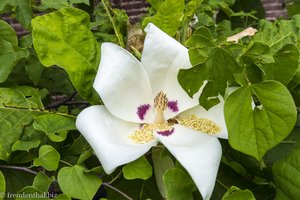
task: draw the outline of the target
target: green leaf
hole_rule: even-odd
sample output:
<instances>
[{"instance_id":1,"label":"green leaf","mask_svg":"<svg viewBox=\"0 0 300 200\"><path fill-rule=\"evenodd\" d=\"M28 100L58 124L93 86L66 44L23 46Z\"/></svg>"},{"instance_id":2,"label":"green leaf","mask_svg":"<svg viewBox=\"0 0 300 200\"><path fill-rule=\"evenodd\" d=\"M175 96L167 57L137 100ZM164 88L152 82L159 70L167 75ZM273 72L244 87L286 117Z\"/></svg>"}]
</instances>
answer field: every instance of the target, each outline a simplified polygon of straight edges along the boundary
<instances>
[{"instance_id":1,"label":"green leaf","mask_svg":"<svg viewBox=\"0 0 300 200\"><path fill-rule=\"evenodd\" d=\"M41 78L44 67L42 66L40 62L36 56L30 55L30 56L26 58L25 63L25 69L30 79L34 84L35 86L38 85L39 82Z\"/></svg>"},{"instance_id":2,"label":"green leaf","mask_svg":"<svg viewBox=\"0 0 300 200\"><path fill-rule=\"evenodd\" d=\"M165 183L167 190L167 199L170 200L193 200L193 196L192 193L194 189L194 184L192 180L189 176L189 175L182 171L182 170L175 168L171 169L170 169L164 174L163 179Z\"/></svg>"},{"instance_id":3,"label":"green leaf","mask_svg":"<svg viewBox=\"0 0 300 200\"><path fill-rule=\"evenodd\" d=\"M69 7L69 5L68 0L42 0L41 3L42 6L49 8L57 9L57 10L65 7Z\"/></svg>"},{"instance_id":4,"label":"green leaf","mask_svg":"<svg viewBox=\"0 0 300 200\"><path fill-rule=\"evenodd\" d=\"M178 29L181 24L181 19L183 15L184 5L184 1L182 0L165 0L159 7L156 14L155 15L150 17L146 17L143 22L143 26L145 26L149 23L152 22L162 30L171 36L175 35Z\"/></svg>"},{"instance_id":5,"label":"green leaf","mask_svg":"<svg viewBox=\"0 0 300 200\"><path fill-rule=\"evenodd\" d=\"M87 5L91 5L90 4L89 0L70 0L70 3L83 3Z\"/></svg>"},{"instance_id":6,"label":"green leaf","mask_svg":"<svg viewBox=\"0 0 300 200\"><path fill-rule=\"evenodd\" d=\"M274 164L272 169L274 181L277 187L276 195L275 199L277 200L292 199L296 199L299 197L300 193L300 155L300 145L298 144L291 152L287 157L280 161Z\"/></svg>"},{"instance_id":7,"label":"green leaf","mask_svg":"<svg viewBox=\"0 0 300 200\"><path fill-rule=\"evenodd\" d=\"M151 5L153 7L157 10L158 10L160 6L163 2L163 0L147 0L147 3L148 1Z\"/></svg>"},{"instance_id":8,"label":"green leaf","mask_svg":"<svg viewBox=\"0 0 300 200\"><path fill-rule=\"evenodd\" d=\"M223 200L255 200L255 198L251 191L246 189L247 190L242 190L234 186L232 186L225 194L222 199Z\"/></svg>"},{"instance_id":9,"label":"green leaf","mask_svg":"<svg viewBox=\"0 0 300 200\"><path fill-rule=\"evenodd\" d=\"M28 28L31 22L32 17L31 0L10 0L10 5L14 6L15 7L16 19L26 28Z\"/></svg>"},{"instance_id":10,"label":"green leaf","mask_svg":"<svg viewBox=\"0 0 300 200\"><path fill-rule=\"evenodd\" d=\"M269 80L276 80L280 82L285 85L287 85L293 78L298 68L299 53L298 49L295 45L291 44L287 44L289 45L286 45L277 52L274 56L275 63L263 64L263 69L265 74L265 78Z\"/></svg>"},{"instance_id":11,"label":"green leaf","mask_svg":"<svg viewBox=\"0 0 300 200\"><path fill-rule=\"evenodd\" d=\"M166 172L168 170L175 167L173 160L167 155L162 155L164 151L163 149L159 149L159 150L156 149L152 151L152 157L155 175L156 181L157 186L162 196L165 198L167 197L167 189L165 185L163 180L163 176Z\"/></svg>"},{"instance_id":12,"label":"green leaf","mask_svg":"<svg viewBox=\"0 0 300 200\"><path fill-rule=\"evenodd\" d=\"M17 140L13 145L11 150L14 151L19 151L17 150L24 151L29 151L31 149L38 147L40 143L40 140L33 140L29 141Z\"/></svg>"},{"instance_id":13,"label":"green leaf","mask_svg":"<svg viewBox=\"0 0 300 200\"><path fill-rule=\"evenodd\" d=\"M2 172L0 170L0 200L4 200L4 198L6 190L6 185L5 178Z\"/></svg>"},{"instance_id":14,"label":"green leaf","mask_svg":"<svg viewBox=\"0 0 300 200\"><path fill-rule=\"evenodd\" d=\"M44 108L40 98L40 92L38 89L27 86L17 86L19 87L7 88L0 88L0 103L2 106L9 107L29 108L34 109L39 109L43 110Z\"/></svg>"},{"instance_id":15,"label":"green leaf","mask_svg":"<svg viewBox=\"0 0 300 200\"><path fill-rule=\"evenodd\" d=\"M144 156L124 166L122 170L123 172L124 177L129 180L136 179L141 179L146 180L152 176L152 167Z\"/></svg>"},{"instance_id":16,"label":"green leaf","mask_svg":"<svg viewBox=\"0 0 300 200\"><path fill-rule=\"evenodd\" d=\"M0 67L1 65L0 72L0 83L4 82L8 77L8 76L11 72L13 68L17 63L20 60L28 56L28 51L19 47L15 46L11 43L8 41L1 38L0 39L0 50L1 48L0 55ZM7 39L9 38L4 38Z\"/></svg>"},{"instance_id":17,"label":"green leaf","mask_svg":"<svg viewBox=\"0 0 300 200\"><path fill-rule=\"evenodd\" d=\"M0 88L0 115L2 116L0 120L0 160L7 160L11 153L12 146L16 141L21 139L23 133L25 137L27 133L32 134L32 131L29 130L32 129L31 125L33 121L33 117L45 113L43 110L43 105L41 101L40 94L40 90L26 86L21 86L13 88ZM27 141L32 139L24 137L23 139ZM38 140L41 138L33 138Z\"/></svg>"},{"instance_id":18,"label":"green leaf","mask_svg":"<svg viewBox=\"0 0 300 200\"><path fill-rule=\"evenodd\" d=\"M93 82L95 77L99 62L99 47L95 38L89 28L90 25L88 13L78 9L72 8L63 8L61 10L37 17L32 20L33 33L33 43L38 56L42 64L49 67L53 65L57 65L65 69L68 73L73 84L82 97L93 103L99 102L99 97L92 87Z\"/></svg>"},{"instance_id":19,"label":"green leaf","mask_svg":"<svg viewBox=\"0 0 300 200\"><path fill-rule=\"evenodd\" d=\"M209 29L204 27L200 27L200 28L196 30L193 34L191 38L189 38L186 42L187 47L200 48L209 47L214 46L214 40L212 35ZM196 65L196 63L192 62L192 65Z\"/></svg>"},{"instance_id":20,"label":"green leaf","mask_svg":"<svg viewBox=\"0 0 300 200\"><path fill-rule=\"evenodd\" d=\"M59 163L60 157L60 155L52 146L48 145L44 145L40 147L39 152L39 157L34 160L33 165L36 166L41 166L45 168L46 170L51 171L55 171L57 168Z\"/></svg>"},{"instance_id":21,"label":"green leaf","mask_svg":"<svg viewBox=\"0 0 300 200\"><path fill-rule=\"evenodd\" d=\"M258 42L260 42L271 47L273 52L275 52L282 48L284 46L288 44L292 44L296 43L297 37L297 29L296 24L294 21L290 20L279 20L277 24L266 20L260 20L258 29L259 31L253 37L253 41Z\"/></svg>"},{"instance_id":22,"label":"green leaf","mask_svg":"<svg viewBox=\"0 0 300 200\"><path fill-rule=\"evenodd\" d=\"M9 1L10 0L4 0L0 1L0 12L5 9L5 8L7 5ZM0 32L1 32L1 31L0 30Z\"/></svg>"},{"instance_id":23,"label":"green leaf","mask_svg":"<svg viewBox=\"0 0 300 200\"><path fill-rule=\"evenodd\" d=\"M260 64L273 63L274 61L273 55L269 46L259 42L254 42L256 43L251 44L246 48L245 53L242 54L241 59L244 63L252 63L258 66L262 65Z\"/></svg>"},{"instance_id":24,"label":"green leaf","mask_svg":"<svg viewBox=\"0 0 300 200\"><path fill-rule=\"evenodd\" d=\"M292 97L288 90L280 83L275 81L265 81L249 86L245 86L240 88L231 94L225 102L224 114L229 135L229 142L232 147L237 150L254 157L259 160L260 160L267 151L279 143L290 133L294 126L296 121L296 108ZM256 106L252 109L252 95L256 100L256 97L261 105Z\"/></svg>"},{"instance_id":25,"label":"green leaf","mask_svg":"<svg viewBox=\"0 0 300 200\"><path fill-rule=\"evenodd\" d=\"M53 199L58 200L71 200L71 199L68 195L64 194L60 194Z\"/></svg>"},{"instance_id":26,"label":"green leaf","mask_svg":"<svg viewBox=\"0 0 300 200\"><path fill-rule=\"evenodd\" d=\"M207 71L207 69L204 64L199 64L201 65L198 65L189 69L183 69L179 70L178 77L177 75L178 81L181 86L190 97L194 97L192 96L197 93L200 88L203 84L203 83L206 79Z\"/></svg>"},{"instance_id":27,"label":"green leaf","mask_svg":"<svg viewBox=\"0 0 300 200\"><path fill-rule=\"evenodd\" d=\"M48 192L48 190L50 186L50 184L56 179L53 177L49 177L45 174L41 172L39 172L34 179L33 186L39 190L39 191L44 192Z\"/></svg>"},{"instance_id":28,"label":"green leaf","mask_svg":"<svg viewBox=\"0 0 300 200\"><path fill-rule=\"evenodd\" d=\"M199 100L201 105L207 110L218 103L219 103L218 96L219 94L224 95L227 87L227 82L234 79L232 74L239 72L240 68L237 64L232 54L225 49L216 47L212 50L207 59L205 63L194 67L189 69L180 70L178 76L178 80L181 85L190 96L194 95L198 91L202 84L205 79L209 82L205 86L202 92Z\"/></svg>"},{"instance_id":29,"label":"green leaf","mask_svg":"<svg viewBox=\"0 0 300 200\"><path fill-rule=\"evenodd\" d=\"M15 200L23 200L24 198L25 195L26 197L26 199L29 200L44 200L45 198L44 196L43 198L41 191L40 191L35 187L31 186L27 186L22 189L23 190L18 191L18 195L20 195L16 197ZM48 200L47 197L46 200Z\"/></svg>"},{"instance_id":30,"label":"green leaf","mask_svg":"<svg viewBox=\"0 0 300 200\"><path fill-rule=\"evenodd\" d=\"M16 33L12 27L6 22L2 20L0 20L0 38L9 42L14 46L17 46L18 45L18 41Z\"/></svg>"},{"instance_id":31,"label":"green leaf","mask_svg":"<svg viewBox=\"0 0 300 200\"><path fill-rule=\"evenodd\" d=\"M51 140L55 142L60 142L65 140L67 135L67 131L72 130L76 130L74 117L65 116L52 114L45 114L36 117L33 124L33 127L37 130L45 132L49 138Z\"/></svg>"},{"instance_id":32,"label":"green leaf","mask_svg":"<svg viewBox=\"0 0 300 200\"><path fill-rule=\"evenodd\" d=\"M65 167L60 170L58 174L58 181L59 185L63 192L73 198L89 200L92 200L95 194L100 186L102 182L101 179L92 173L85 172L85 170L82 166L78 165L74 165L76 166L69 167Z\"/></svg>"}]
</instances>

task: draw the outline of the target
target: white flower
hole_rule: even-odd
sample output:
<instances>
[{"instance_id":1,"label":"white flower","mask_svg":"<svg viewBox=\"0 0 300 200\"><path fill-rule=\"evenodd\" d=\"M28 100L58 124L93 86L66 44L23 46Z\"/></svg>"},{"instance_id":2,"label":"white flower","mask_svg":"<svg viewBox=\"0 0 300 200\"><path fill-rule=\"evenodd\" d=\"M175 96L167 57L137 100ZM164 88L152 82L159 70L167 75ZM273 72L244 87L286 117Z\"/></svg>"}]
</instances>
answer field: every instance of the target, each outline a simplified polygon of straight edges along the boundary
<instances>
[{"instance_id":1,"label":"white flower","mask_svg":"<svg viewBox=\"0 0 300 200\"><path fill-rule=\"evenodd\" d=\"M101 49L101 63L94 83L94 87L101 97L106 106L92 106L82 111L77 118L76 126L90 144L101 163L106 173L112 173L116 167L136 160L159 142L163 144L169 151L182 165L190 175L198 188L204 199L209 199L213 190L222 153L220 144L217 137L228 138L223 112L224 101L215 106L208 111L198 105L198 94L192 99L188 96L178 83L177 76L179 69L190 68L188 52L186 48L152 24L148 24L145 30L147 32L141 62L124 49L112 43L103 43Z\"/></svg>"}]
</instances>

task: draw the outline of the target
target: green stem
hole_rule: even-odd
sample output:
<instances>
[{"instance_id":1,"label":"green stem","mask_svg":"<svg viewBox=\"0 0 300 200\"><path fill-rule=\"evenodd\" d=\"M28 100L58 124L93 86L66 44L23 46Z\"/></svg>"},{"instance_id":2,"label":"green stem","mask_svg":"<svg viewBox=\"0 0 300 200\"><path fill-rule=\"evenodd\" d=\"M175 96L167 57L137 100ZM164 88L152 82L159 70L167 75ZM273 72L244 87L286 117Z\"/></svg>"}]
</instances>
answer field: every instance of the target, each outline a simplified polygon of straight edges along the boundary
<instances>
[{"instance_id":1,"label":"green stem","mask_svg":"<svg viewBox=\"0 0 300 200\"><path fill-rule=\"evenodd\" d=\"M217 182L223 187L227 190L230 189L220 181L217 179Z\"/></svg>"},{"instance_id":2,"label":"green stem","mask_svg":"<svg viewBox=\"0 0 300 200\"><path fill-rule=\"evenodd\" d=\"M121 191L118 189L114 187L108 183L102 183L102 185L103 185L110 188L111 189L117 192L123 196L127 199L130 200L134 200L126 194Z\"/></svg>"},{"instance_id":3,"label":"green stem","mask_svg":"<svg viewBox=\"0 0 300 200\"><path fill-rule=\"evenodd\" d=\"M119 178L122 173L122 171L121 171L108 183L111 184Z\"/></svg>"},{"instance_id":4,"label":"green stem","mask_svg":"<svg viewBox=\"0 0 300 200\"><path fill-rule=\"evenodd\" d=\"M60 162L72 167L74 165L72 165L66 161L62 160L60 160Z\"/></svg>"},{"instance_id":5,"label":"green stem","mask_svg":"<svg viewBox=\"0 0 300 200\"><path fill-rule=\"evenodd\" d=\"M111 22L115 33L118 40L119 45L124 48L125 46L123 39L116 26L115 21L112 16L110 12L110 10L107 4L106 5L106 0L101 0L102 3L109 18Z\"/></svg>"}]
</instances>

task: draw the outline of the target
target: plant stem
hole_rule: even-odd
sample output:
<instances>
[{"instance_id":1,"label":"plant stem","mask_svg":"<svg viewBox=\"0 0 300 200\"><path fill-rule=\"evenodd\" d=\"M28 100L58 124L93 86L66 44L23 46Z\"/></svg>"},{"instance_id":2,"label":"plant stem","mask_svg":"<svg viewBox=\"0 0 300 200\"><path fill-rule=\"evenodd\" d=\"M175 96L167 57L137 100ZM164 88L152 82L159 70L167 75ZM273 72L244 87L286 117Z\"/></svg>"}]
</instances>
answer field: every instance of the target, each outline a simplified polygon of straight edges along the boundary
<instances>
[{"instance_id":1,"label":"plant stem","mask_svg":"<svg viewBox=\"0 0 300 200\"><path fill-rule=\"evenodd\" d=\"M220 181L217 179L216 181L223 187L227 190L230 189Z\"/></svg>"},{"instance_id":2,"label":"plant stem","mask_svg":"<svg viewBox=\"0 0 300 200\"><path fill-rule=\"evenodd\" d=\"M108 183L102 183L104 186L108 187L113 190L117 192L123 196L127 199L129 200L133 200L133 199L121 191L116 188L112 186Z\"/></svg>"},{"instance_id":3,"label":"plant stem","mask_svg":"<svg viewBox=\"0 0 300 200\"><path fill-rule=\"evenodd\" d=\"M108 183L111 184L116 180L119 178L122 173L122 170Z\"/></svg>"},{"instance_id":4,"label":"plant stem","mask_svg":"<svg viewBox=\"0 0 300 200\"><path fill-rule=\"evenodd\" d=\"M115 21L112 16L110 12L109 8L106 3L106 0L101 0L102 3L109 18L112 24L113 28L118 40L119 45L124 48L125 46L123 39L120 35L120 34L116 26Z\"/></svg>"},{"instance_id":5,"label":"plant stem","mask_svg":"<svg viewBox=\"0 0 300 200\"><path fill-rule=\"evenodd\" d=\"M60 160L60 162L72 167L72 166L74 166L69 163L63 160Z\"/></svg>"},{"instance_id":6,"label":"plant stem","mask_svg":"<svg viewBox=\"0 0 300 200\"><path fill-rule=\"evenodd\" d=\"M37 175L38 172L32 170L27 168L27 167L12 166L6 165L0 165L0 168L7 169L12 169L25 172L32 174Z\"/></svg>"}]
</instances>

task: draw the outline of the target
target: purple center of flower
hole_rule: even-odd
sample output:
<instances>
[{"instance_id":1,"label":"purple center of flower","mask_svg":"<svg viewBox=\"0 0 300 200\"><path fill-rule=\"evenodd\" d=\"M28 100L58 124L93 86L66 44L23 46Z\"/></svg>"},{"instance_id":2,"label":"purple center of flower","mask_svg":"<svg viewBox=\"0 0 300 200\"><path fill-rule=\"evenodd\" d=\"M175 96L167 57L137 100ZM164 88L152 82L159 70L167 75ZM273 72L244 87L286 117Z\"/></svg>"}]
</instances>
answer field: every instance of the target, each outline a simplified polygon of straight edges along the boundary
<instances>
[{"instance_id":1,"label":"purple center of flower","mask_svg":"<svg viewBox=\"0 0 300 200\"><path fill-rule=\"evenodd\" d=\"M157 131L158 134L164 136L169 136L174 133L174 128L171 128L173 129L162 131Z\"/></svg>"},{"instance_id":2,"label":"purple center of flower","mask_svg":"<svg viewBox=\"0 0 300 200\"><path fill-rule=\"evenodd\" d=\"M150 108L151 106L148 104L143 104L145 105L140 105L137 109L137 113L138 117L142 120L144 120L145 116L147 112Z\"/></svg>"},{"instance_id":3,"label":"purple center of flower","mask_svg":"<svg viewBox=\"0 0 300 200\"><path fill-rule=\"evenodd\" d=\"M175 101L168 101L167 105L170 110L172 110L172 112L176 112L175 113L179 111L178 104L177 100Z\"/></svg>"}]
</instances>

